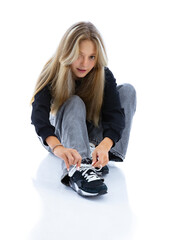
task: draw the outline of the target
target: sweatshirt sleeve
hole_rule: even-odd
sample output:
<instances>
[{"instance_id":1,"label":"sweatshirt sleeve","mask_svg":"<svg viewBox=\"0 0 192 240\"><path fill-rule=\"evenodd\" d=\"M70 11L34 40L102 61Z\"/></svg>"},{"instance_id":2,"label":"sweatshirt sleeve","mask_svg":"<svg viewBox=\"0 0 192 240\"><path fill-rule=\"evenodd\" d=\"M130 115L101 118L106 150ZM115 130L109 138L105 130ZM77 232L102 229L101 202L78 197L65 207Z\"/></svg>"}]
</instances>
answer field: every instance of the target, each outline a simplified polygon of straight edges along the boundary
<instances>
[{"instance_id":1,"label":"sweatshirt sleeve","mask_svg":"<svg viewBox=\"0 0 192 240\"><path fill-rule=\"evenodd\" d=\"M35 127L36 132L38 136L42 139L44 144L47 145L46 141L45 141L48 136L56 136L54 132L55 132L55 127L50 124L49 118L51 102L52 97L48 86L46 86L39 92L35 95L35 98L33 103L32 104L32 110L31 119L32 123Z\"/></svg>"},{"instance_id":2,"label":"sweatshirt sleeve","mask_svg":"<svg viewBox=\"0 0 192 240\"><path fill-rule=\"evenodd\" d=\"M122 135L122 132L125 126L125 119L124 110L121 106L119 95L117 88L116 80L113 75L111 71L107 68L105 68L105 83L104 96L102 108L102 119L103 133L103 137L108 137L113 140L114 144L119 141Z\"/></svg>"}]
</instances>

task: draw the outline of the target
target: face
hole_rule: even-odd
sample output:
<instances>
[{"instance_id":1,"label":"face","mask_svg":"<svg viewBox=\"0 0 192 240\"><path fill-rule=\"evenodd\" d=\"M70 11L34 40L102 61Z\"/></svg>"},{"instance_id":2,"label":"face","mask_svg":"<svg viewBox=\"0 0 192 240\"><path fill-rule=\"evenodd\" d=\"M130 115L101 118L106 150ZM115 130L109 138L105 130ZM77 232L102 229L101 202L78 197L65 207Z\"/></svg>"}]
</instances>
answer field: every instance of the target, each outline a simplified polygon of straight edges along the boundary
<instances>
[{"instance_id":1,"label":"face","mask_svg":"<svg viewBox=\"0 0 192 240\"><path fill-rule=\"evenodd\" d=\"M84 40L80 43L79 48L79 55L77 60L72 63L71 68L74 75L79 78L83 78L84 77L92 70L96 63L96 49L95 45L92 41L88 40Z\"/></svg>"}]
</instances>

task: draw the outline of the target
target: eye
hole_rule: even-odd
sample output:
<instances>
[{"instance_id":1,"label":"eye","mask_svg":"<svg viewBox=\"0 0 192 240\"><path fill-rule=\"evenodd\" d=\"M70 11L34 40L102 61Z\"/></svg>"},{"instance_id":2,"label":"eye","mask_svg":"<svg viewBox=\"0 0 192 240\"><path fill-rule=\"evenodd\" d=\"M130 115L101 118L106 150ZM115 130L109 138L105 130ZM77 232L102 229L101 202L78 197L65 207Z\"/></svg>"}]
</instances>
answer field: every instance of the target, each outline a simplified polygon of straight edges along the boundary
<instances>
[{"instance_id":1,"label":"eye","mask_svg":"<svg viewBox=\"0 0 192 240\"><path fill-rule=\"evenodd\" d=\"M95 60L95 56L90 56L91 61L92 60Z\"/></svg>"}]
</instances>

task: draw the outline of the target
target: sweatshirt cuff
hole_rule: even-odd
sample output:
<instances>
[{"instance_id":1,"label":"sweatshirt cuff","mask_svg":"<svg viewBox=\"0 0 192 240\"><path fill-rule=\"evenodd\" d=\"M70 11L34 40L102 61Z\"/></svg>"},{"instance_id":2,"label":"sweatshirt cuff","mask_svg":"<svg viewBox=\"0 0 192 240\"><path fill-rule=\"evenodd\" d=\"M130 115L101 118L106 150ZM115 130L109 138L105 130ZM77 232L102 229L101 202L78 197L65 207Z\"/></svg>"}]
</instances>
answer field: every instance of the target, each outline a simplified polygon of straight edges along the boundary
<instances>
[{"instance_id":1,"label":"sweatshirt cuff","mask_svg":"<svg viewBox=\"0 0 192 240\"><path fill-rule=\"evenodd\" d=\"M113 142L113 144L112 149L114 147L117 142L118 142L120 138L119 137L114 130L113 132L110 130L106 130L105 132L104 130L103 137L103 138L107 137L111 139Z\"/></svg>"},{"instance_id":2,"label":"sweatshirt cuff","mask_svg":"<svg viewBox=\"0 0 192 240\"><path fill-rule=\"evenodd\" d=\"M46 138L50 136L54 136L57 137L54 132L54 130L52 131L47 131L47 129L42 129L39 135L40 136L42 140L44 145L47 146L48 146L47 141L46 143Z\"/></svg>"}]
</instances>

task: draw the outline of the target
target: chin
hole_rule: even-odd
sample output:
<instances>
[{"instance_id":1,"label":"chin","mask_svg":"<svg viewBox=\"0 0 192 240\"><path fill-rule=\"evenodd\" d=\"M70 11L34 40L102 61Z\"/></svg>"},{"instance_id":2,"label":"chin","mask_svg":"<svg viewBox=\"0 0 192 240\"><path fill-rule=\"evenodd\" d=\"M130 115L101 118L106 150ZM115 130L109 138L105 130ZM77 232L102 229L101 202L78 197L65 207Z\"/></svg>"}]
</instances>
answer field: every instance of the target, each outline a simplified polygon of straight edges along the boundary
<instances>
[{"instance_id":1,"label":"chin","mask_svg":"<svg viewBox=\"0 0 192 240\"><path fill-rule=\"evenodd\" d=\"M81 73L83 74L78 73L75 75L79 78L82 78L86 76L89 72L85 72L87 73Z\"/></svg>"},{"instance_id":2,"label":"chin","mask_svg":"<svg viewBox=\"0 0 192 240\"><path fill-rule=\"evenodd\" d=\"M87 74L77 74L76 77L80 78L84 78Z\"/></svg>"}]
</instances>

